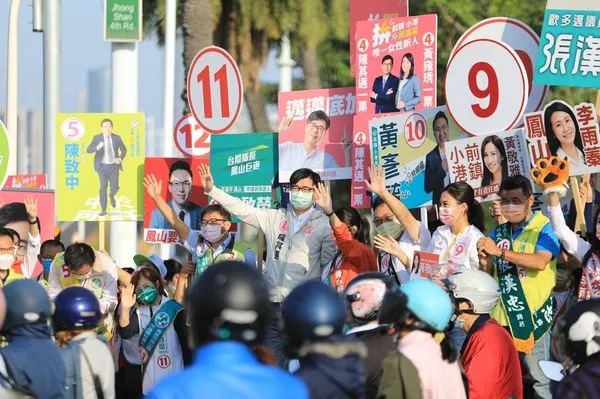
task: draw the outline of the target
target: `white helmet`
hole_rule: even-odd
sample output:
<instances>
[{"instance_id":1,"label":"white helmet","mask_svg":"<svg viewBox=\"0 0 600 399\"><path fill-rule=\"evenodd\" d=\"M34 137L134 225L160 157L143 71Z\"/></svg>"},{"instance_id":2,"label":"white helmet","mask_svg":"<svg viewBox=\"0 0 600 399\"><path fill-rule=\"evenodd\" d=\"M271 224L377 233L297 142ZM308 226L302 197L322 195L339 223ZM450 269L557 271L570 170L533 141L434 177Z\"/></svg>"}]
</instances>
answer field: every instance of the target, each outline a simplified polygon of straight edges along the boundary
<instances>
[{"instance_id":1,"label":"white helmet","mask_svg":"<svg viewBox=\"0 0 600 399\"><path fill-rule=\"evenodd\" d=\"M448 277L449 285L453 297L457 299L465 299L469 301L473 304L473 312L476 314L488 314L494 309L501 295L500 289L498 284L494 278L485 272L473 269L464 269L455 273Z\"/></svg>"}]
</instances>

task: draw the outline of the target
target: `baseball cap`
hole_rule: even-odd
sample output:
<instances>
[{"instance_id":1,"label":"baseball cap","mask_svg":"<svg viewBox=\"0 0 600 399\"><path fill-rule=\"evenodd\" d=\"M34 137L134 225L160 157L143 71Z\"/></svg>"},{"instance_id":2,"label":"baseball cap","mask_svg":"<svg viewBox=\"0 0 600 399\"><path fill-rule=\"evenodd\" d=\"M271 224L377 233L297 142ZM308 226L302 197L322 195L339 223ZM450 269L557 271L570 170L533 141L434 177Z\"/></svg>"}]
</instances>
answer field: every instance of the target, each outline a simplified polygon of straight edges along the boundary
<instances>
[{"instance_id":1,"label":"baseball cap","mask_svg":"<svg viewBox=\"0 0 600 399\"><path fill-rule=\"evenodd\" d=\"M164 279L167 273L167 269L165 265L163 260L159 257L155 255L151 255L150 258L140 254L138 254L133 257L134 262L138 267L144 263L148 263L151 264L157 268L160 274L162 279Z\"/></svg>"}]
</instances>

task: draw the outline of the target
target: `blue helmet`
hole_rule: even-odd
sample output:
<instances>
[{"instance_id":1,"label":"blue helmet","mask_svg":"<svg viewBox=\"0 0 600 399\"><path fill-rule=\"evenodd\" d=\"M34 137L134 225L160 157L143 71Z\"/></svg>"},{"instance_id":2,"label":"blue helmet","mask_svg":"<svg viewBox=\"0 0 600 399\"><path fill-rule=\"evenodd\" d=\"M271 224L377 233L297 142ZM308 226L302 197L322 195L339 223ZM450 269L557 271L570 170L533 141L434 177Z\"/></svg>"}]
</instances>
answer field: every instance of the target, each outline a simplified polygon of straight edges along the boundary
<instances>
[{"instance_id":1,"label":"blue helmet","mask_svg":"<svg viewBox=\"0 0 600 399\"><path fill-rule=\"evenodd\" d=\"M52 318L53 327L55 331L67 331L76 329L87 328L92 329L97 327L101 317L100 306L98 301L94 294L86 288L78 287L68 287L61 291L55 298L55 312Z\"/></svg>"},{"instance_id":2,"label":"blue helmet","mask_svg":"<svg viewBox=\"0 0 600 399\"><path fill-rule=\"evenodd\" d=\"M444 331L448 325L454 312L452 302L448 294L439 286L430 280L422 279L415 279L404 284L397 290L391 291L386 294L383 301L380 318L380 324L403 325L410 313L422 323L415 323L414 327L418 329L428 329L436 331Z\"/></svg>"},{"instance_id":3,"label":"blue helmet","mask_svg":"<svg viewBox=\"0 0 600 399\"><path fill-rule=\"evenodd\" d=\"M11 282L3 288L7 307L6 318L1 331L8 332L14 328L30 324L45 323L49 320L52 314L52 305L49 297L46 291L37 281L29 279L22 279Z\"/></svg>"},{"instance_id":4,"label":"blue helmet","mask_svg":"<svg viewBox=\"0 0 600 399\"><path fill-rule=\"evenodd\" d=\"M341 296L332 288L316 280L310 280L299 285L287 296L282 305L282 311L283 329L287 339L292 345L299 345L306 341L316 341L323 340L333 335L342 333L346 317L346 306Z\"/></svg>"}]
</instances>

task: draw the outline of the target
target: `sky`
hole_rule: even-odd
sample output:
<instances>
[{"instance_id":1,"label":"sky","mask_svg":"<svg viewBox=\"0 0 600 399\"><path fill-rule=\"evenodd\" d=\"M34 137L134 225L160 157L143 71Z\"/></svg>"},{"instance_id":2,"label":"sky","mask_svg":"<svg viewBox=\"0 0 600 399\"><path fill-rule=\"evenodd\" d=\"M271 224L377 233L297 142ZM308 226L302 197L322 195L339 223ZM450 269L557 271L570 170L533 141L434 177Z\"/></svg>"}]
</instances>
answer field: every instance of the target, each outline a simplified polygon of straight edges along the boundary
<instances>
[{"instance_id":1,"label":"sky","mask_svg":"<svg viewBox=\"0 0 600 399\"><path fill-rule=\"evenodd\" d=\"M111 66L111 44L103 42L102 12L102 0L61 0L62 8L61 16L62 70L62 112L76 112L78 99L81 90L87 87L87 72L91 69ZM31 0L21 0L19 20L19 108L28 108L41 109L43 105L43 33L32 32L32 15ZM156 126L162 126L163 108L163 95L164 51L157 46L155 37L150 37L139 44L139 111L155 117ZM5 109L6 105L7 39L10 0L1 0L0 5L0 71L0 108ZM182 102L179 98L183 87L182 40L178 37L176 53L176 84L175 93L176 109L178 104L183 107ZM273 51L269 58L268 66L264 68L262 75L272 77L268 80L278 79L278 72L275 61L276 56ZM175 111L176 118L181 112Z\"/></svg>"}]
</instances>

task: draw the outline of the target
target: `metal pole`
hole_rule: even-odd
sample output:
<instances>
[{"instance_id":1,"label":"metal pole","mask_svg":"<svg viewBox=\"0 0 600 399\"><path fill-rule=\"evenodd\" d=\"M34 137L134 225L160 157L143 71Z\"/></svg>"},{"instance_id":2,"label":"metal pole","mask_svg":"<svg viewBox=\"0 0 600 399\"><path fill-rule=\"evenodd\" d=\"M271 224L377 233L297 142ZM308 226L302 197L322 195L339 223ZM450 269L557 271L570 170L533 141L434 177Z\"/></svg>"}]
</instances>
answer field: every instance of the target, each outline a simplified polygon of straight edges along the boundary
<instances>
[{"instance_id":1,"label":"metal pole","mask_svg":"<svg viewBox=\"0 0 600 399\"><path fill-rule=\"evenodd\" d=\"M10 6L8 26L7 72L7 91L6 126L8 133L11 152L9 159L8 174L13 175L17 173L17 140L18 128L17 124L18 92L18 21L20 0L12 0Z\"/></svg>"},{"instance_id":2,"label":"metal pole","mask_svg":"<svg viewBox=\"0 0 600 399\"><path fill-rule=\"evenodd\" d=\"M280 70L279 79L279 91L292 91L292 70L296 63L291 57L291 46L288 34L285 32L281 39L281 43L280 56L278 61L278 65Z\"/></svg>"},{"instance_id":3,"label":"metal pole","mask_svg":"<svg viewBox=\"0 0 600 399\"><path fill-rule=\"evenodd\" d=\"M111 43L112 65L112 108L114 113L133 113L138 111L138 47L137 43L116 43ZM110 222L110 253L112 258L120 265L130 265L137 249L137 223L129 221L120 221L118 222ZM127 171L127 173L138 173L134 171Z\"/></svg>"},{"instance_id":4,"label":"metal pole","mask_svg":"<svg viewBox=\"0 0 600 399\"><path fill-rule=\"evenodd\" d=\"M61 18L60 12L61 8L61 0L45 0L43 4L44 13L43 18L44 34L43 32L44 64L44 80L43 87L44 97L43 101L44 109L44 170L47 174L48 188L55 188L56 170L56 164L55 160L56 150L56 119L61 107L61 42L60 38Z\"/></svg>"}]
</instances>

